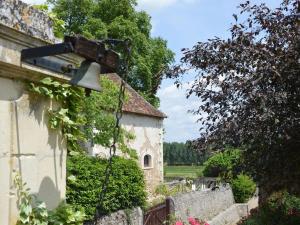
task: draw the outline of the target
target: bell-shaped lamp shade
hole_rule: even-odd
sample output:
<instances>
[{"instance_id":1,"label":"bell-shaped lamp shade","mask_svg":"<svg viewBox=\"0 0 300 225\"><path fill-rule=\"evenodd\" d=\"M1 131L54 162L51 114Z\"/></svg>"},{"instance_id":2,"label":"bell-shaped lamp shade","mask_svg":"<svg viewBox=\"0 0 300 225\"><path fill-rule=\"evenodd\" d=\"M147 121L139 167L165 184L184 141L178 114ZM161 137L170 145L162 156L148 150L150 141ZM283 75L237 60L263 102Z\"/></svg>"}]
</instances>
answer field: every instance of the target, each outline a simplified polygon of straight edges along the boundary
<instances>
[{"instance_id":1,"label":"bell-shaped lamp shade","mask_svg":"<svg viewBox=\"0 0 300 225\"><path fill-rule=\"evenodd\" d=\"M81 63L81 64L79 68L76 72L75 74L70 81L70 84L97 91L101 91L100 84L100 76L101 66L97 63L86 60Z\"/></svg>"}]
</instances>

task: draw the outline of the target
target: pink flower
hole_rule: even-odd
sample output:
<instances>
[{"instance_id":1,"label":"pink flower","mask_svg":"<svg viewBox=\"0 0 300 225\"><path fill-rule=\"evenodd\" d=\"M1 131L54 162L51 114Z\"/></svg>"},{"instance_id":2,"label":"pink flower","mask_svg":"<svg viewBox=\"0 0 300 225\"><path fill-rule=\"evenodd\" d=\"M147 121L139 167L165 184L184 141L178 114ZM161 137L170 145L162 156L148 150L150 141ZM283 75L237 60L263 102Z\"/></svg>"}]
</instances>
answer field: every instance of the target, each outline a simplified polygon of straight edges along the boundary
<instances>
[{"instance_id":1,"label":"pink flower","mask_svg":"<svg viewBox=\"0 0 300 225\"><path fill-rule=\"evenodd\" d=\"M189 218L188 219L189 223L192 225L196 225L197 221L193 218L191 217Z\"/></svg>"},{"instance_id":2,"label":"pink flower","mask_svg":"<svg viewBox=\"0 0 300 225\"><path fill-rule=\"evenodd\" d=\"M177 225L182 225L184 224L180 221L178 221L174 224Z\"/></svg>"},{"instance_id":3,"label":"pink flower","mask_svg":"<svg viewBox=\"0 0 300 225\"><path fill-rule=\"evenodd\" d=\"M197 219L191 217L189 218L188 219L188 220L190 224L191 225L201 225Z\"/></svg>"},{"instance_id":4,"label":"pink flower","mask_svg":"<svg viewBox=\"0 0 300 225\"><path fill-rule=\"evenodd\" d=\"M204 225L209 225L209 224L205 222Z\"/></svg>"}]
</instances>

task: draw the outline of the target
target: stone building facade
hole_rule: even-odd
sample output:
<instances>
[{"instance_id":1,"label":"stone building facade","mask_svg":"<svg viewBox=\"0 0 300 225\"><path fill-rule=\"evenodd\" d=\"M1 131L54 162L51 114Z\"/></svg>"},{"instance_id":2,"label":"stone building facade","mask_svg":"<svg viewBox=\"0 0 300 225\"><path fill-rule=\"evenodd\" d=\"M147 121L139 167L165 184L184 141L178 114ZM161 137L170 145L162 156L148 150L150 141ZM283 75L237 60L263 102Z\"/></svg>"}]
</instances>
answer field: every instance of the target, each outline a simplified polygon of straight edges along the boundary
<instances>
[{"instance_id":1,"label":"stone building facade","mask_svg":"<svg viewBox=\"0 0 300 225\"><path fill-rule=\"evenodd\" d=\"M135 149L137 152L139 163L144 172L147 187L149 191L154 191L155 187L163 181L163 121L166 115L154 107L149 103L131 87L127 83L126 88L126 94L128 95L128 99L123 108L123 116L121 120L121 124L123 128L133 134L135 138L127 143L129 147ZM98 145L94 145L89 152L93 155L97 155L101 157L108 157L109 153L108 150ZM120 77L115 74L108 74L106 76L117 84L120 84ZM122 154L119 150L117 154Z\"/></svg>"}]
</instances>

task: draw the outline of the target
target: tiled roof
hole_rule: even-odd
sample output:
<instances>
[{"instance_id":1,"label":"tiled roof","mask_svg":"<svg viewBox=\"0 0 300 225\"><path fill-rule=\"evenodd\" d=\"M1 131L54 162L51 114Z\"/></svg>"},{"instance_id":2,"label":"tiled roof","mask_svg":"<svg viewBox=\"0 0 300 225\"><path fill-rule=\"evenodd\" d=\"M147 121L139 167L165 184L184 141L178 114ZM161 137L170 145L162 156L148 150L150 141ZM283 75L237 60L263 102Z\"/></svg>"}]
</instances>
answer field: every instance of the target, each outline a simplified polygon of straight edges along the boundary
<instances>
[{"instance_id":1,"label":"tiled roof","mask_svg":"<svg viewBox=\"0 0 300 225\"><path fill-rule=\"evenodd\" d=\"M130 86L131 85L126 84L126 92L129 96L129 100L125 102L123 106L123 111L125 112L139 114L149 116L162 118L166 118L167 116L162 112L157 109L148 102ZM116 73L110 73L108 74L104 74L104 76L106 76L111 80L120 85L121 79Z\"/></svg>"}]
</instances>

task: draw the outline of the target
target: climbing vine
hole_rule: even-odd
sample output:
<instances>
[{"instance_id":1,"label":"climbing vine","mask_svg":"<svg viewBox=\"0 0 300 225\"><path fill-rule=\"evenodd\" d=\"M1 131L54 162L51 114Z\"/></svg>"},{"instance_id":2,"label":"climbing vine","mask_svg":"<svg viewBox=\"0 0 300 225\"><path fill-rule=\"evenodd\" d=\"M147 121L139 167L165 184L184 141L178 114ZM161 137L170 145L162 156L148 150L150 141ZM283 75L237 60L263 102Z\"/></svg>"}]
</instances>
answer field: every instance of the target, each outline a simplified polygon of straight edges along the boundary
<instances>
[{"instance_id":1,"label":"climbing vine","mask_svg":"<svg viewBox=\"0 0 300 225\"><path fill-rule=\"evenodd\" d=\"M117 85L106 77L101 77L101 82L102 92L92 92L90 96L86 97L83 90L80 88L71 86L67 84L52 80L49 76L41 80L37 83L29 83L29 89L30 91L54 100L60 103L60 107L48 110L49 120L49 127L52 129L61 129L64 137L67 141L67 145L69 154L76 154L83 151L79 143L88 140L94 144L98 144L104 147L109 147L111 144L115 120L114 113L117 107L118 101L118 95L119 89ZM127 142L134 139L136 137L131 133L121 128L118 141L118 148L124 153L133 158L137 158L136 151L133 149L127 146ZM128 101L128 95L125 96L125 101Z\"/></svg>"},{"instance_id":2,"label":"climbing vine","mask_svg":"<svg viewBox=\"0 0 300 225\"><path fill-rule=\"evenodd\" d=\"M79 141L85 141L86 139L84 133L81 128L85 123L86 120L82 111L83 110L84 96L83 90L79 88L70 86L69 84L60 83L60 82L52 80L52 79L48 77L43 79L38 83L29 83L29 89L30 91L43 96L47 97L56 101L60 103L60 107L57 109L48 109L49 119L49 127L52 129L56 129L61 128L63 136L66 138L68 147L69 153L80 150Z\"/></svg>"}]
</instances>

